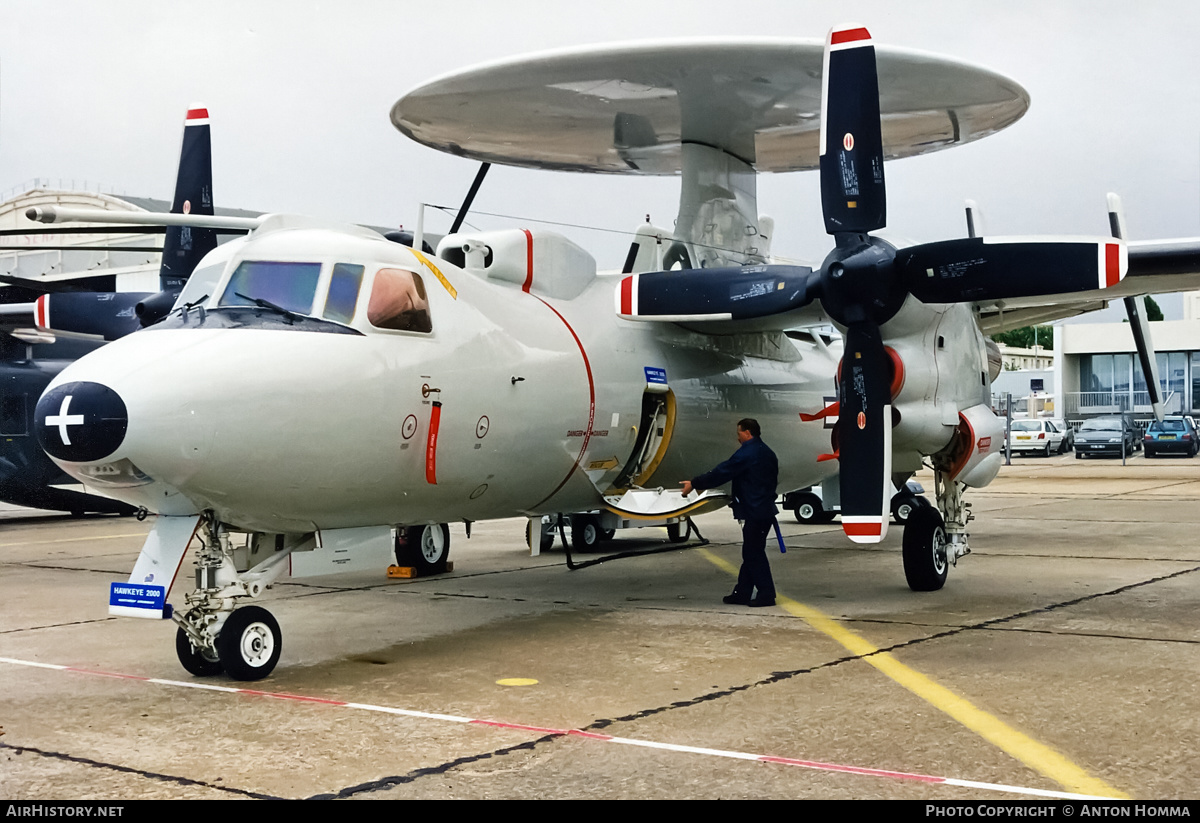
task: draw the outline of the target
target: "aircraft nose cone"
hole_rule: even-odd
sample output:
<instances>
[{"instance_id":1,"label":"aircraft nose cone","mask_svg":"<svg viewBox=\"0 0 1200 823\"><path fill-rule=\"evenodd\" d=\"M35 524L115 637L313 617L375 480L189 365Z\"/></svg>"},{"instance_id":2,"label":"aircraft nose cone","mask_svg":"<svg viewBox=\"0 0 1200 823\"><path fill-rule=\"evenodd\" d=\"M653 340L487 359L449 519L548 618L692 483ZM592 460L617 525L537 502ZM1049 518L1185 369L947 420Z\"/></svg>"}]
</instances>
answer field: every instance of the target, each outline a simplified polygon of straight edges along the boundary
<instances>
[{"instance_id":1,"label":"aircraft nose cone","mask_svg":"<svg viewBox=\"0 0 1200 823\"><path fill-rule=\"evenodd\" d=\"M122 443L127 429L128 417L125 403L114 390L102 384L91 382L73 382L60 385L45 393L38 402L35 411L35 423L38 439L43 449L52 457L69 462L88 462L102 459L112 454Z\"/></svg>"}]
</instances>

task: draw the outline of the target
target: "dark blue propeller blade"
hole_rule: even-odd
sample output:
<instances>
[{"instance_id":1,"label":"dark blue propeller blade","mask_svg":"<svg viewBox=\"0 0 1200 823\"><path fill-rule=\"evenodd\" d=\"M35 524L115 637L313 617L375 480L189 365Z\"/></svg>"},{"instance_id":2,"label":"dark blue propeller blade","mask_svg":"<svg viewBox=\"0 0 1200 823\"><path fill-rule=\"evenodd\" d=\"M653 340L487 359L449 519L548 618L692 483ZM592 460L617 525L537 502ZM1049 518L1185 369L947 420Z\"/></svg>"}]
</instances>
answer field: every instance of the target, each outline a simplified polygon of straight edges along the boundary
<instances>
[{"instance_id":1,"label":"dark blue propeller blade","mask_svg":"<svg viewBox=\"0 0 1200 823\"><path fill-rule=\"evenodd\" d=\"M867 543L879 542L886 534L890 510L891 442L891 420L889 359L885 351L878 326L871 322L853 323L846 329L844 354L840 372L838 434L842 525L846 535L856 542Z\"/></svg>"},{"instance_id":2,"label":"dark blue propeller blade","mask_svg":"<svg viewBox=\"0 0 1200 823\"><path fill-rule=\"evenodd\" d=\"M1088 239L1046 237L1037 239L967 238L922 244L897 251L895 262L905 288L921 301L929 303L953 303L1088 291L1114 286L1125 276L1128 265L1124 246L1118 242Z\"/></svg>"},{"instance_id":3,"label":"dark blue propeller blade","mask_svg":"<svg viewBox=\"0 0 1200 823\"><path fill-rule=\"evenodd\" d=\"M826 44L823 80L820 171L823 214L827 233L867 232L887 225L878 83L874 46L868 31L860 26L831 30Z\"/></svg>"},{"instance_id":4,"label":"dark blue propeller blade","mask_svg":"<svg viewBox=\"0 0 1200 823\"><path fill-rule=\"evenodd\" d=\"M819 278L810 268L802 266L767 265L759 266L649 272L625 277L617 293L618 314L631 319L697 320L716 319L742 320L778 314L802 307L812 302Z\"/></svg>"},{"instance_id":5,"label":"dark blue propeller blade","mask_svg":"<svg viewBox=\"0 0 1200 823\"><path fill-rule=\"evenodd\" d=\"M64 292L44 295L37 300L36 325L44 330L66 333L100 336L107 341L114 340L140 328L135 311L136 304L150 295L142 293L125 293Z\"/></svg>"}]
</instances>

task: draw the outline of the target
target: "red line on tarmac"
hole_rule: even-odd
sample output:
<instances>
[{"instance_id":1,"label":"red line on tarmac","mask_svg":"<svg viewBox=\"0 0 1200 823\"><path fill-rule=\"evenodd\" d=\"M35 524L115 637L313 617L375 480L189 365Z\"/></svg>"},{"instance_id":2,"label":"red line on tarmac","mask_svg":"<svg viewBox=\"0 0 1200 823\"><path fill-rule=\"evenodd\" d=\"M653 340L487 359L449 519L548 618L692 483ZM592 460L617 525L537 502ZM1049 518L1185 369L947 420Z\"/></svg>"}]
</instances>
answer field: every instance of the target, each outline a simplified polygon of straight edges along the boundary
<instances>
[{"instance_id":1,"label":"red line on tarmac","mask_svg":"<svg viewBox=\"0 0 1200 823\"><path fill-rule=\"evenodd\" d=\"M946 778L919 774L841 765L816 761L810 761L764 755L759 757L759 761L787 765L791 765L814 769L863 775L912 780L936 784L946 783Z\"/></svg>"},{"instance_id":2,"label":"red line on tarmac","mask_svg":"<svg viewBox=\"0 0 1200 823\"><path fill-rule=\"evenodd\" d=\"M569 734L569 730L558 729L541 727L523 724L508 723L499 721L486 720L480 719L473 719L468 722L474 725L480 725L501 728L536 732L557 735L565 735Z\"/></svg>"},{"instance_id":3,"label":"red line on tarmac","mask_svg":"<svg viewBox=\"0 0 1200 823\"><path fill-rule=\"evenodd\" d=\"M0 663L128 680L182 688L196 688L221 693L230 693L376 712L419 719L429 719L495 728L562 736L571 736L604 742L683 753L761 762L835 773L965 787L1028 796L1063 798L1082 798L1088 796L1065 792L1042 790L1033 788L839 764L629 738L616 737L577 729L560 729L482 719L475 719L301 695L204 683L199 681L187 682L0 657Z\"/></svg>"},{"instance_id":4,"label":"red line on tarmac","mask_svg":"<svg viewBox=\"0 0 1200 823\"><path fill-rule=\"evenodd\" d=\"M347 701L334 700L308 696L285 693L279 693L248 689L239 689L235 690L240 693L277 699L289 700L303 702L339 706L348 706Z\"/></svg>"}]
</instances>

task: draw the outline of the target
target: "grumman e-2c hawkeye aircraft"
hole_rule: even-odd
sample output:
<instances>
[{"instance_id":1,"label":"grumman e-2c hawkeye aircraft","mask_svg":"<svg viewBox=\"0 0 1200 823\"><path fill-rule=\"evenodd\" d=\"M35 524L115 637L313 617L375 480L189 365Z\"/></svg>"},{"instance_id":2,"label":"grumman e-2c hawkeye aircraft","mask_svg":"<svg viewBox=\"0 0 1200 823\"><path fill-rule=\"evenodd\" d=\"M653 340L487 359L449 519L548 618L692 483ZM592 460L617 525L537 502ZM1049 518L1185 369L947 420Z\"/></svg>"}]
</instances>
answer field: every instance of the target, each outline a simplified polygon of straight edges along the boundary
<instances>
[{"instance_id":1,"label":"grumman e-2c hawkeye aircraft","mask_svg":"<svg viewBox=\"0 0 1200 823\"><path fill-rule=\"evenodd\" d=\"M283 572L327 571L378 548L388 552L401 529L418 532L425 564L444 564L448 522L561 512L679 513L724 502L720 497L683 498L672 487L728 456L735 421L756 416L780 457L780 487L798 489L838 473L844 529L854 541L876 542L886 535L890 486L928 461L936 471L936 506L915 510L904 529L904 568L912 589L940 589L949 565L967 552L965 489L990 483L1000 467L1001 423L988 409L989 359L981 328L1073 314L1117 296L1196 287L1200 244L1160 244L1132 252L1114 238L970 238L899 249L867 233L885 225L884 161L980 139L1020 118L1029 103L1023 88L1005 77L952 60L874 45L864 28L833 30L825 43L789 40L711 40L577 49L497 63L441 77L407 94L391 110L396 127L426 145L485 161L561 170L682 175L682 195L674 233L643 225L620 274L600 274L588 253L558 233L531 229L447 235L432 253L388 241L373 231L278 214L255 222L251 233L206 255L166 320L115 342L62 371L38 403L37 424L44 447L65 470L122 500L160 513L128 583L113 585L111 612L175 618L179 659L190 672L257 680L274 669L283 644L276 620L250 601ZM836 247L818 268L770 263L771 221L757 214L755 173L820 168L823 215ZM195 588L177 612L165 600L191 538L200 537ZM833 322L846 336L842 362L818 336L784 332Z\"/></svg>"}]
</instances>

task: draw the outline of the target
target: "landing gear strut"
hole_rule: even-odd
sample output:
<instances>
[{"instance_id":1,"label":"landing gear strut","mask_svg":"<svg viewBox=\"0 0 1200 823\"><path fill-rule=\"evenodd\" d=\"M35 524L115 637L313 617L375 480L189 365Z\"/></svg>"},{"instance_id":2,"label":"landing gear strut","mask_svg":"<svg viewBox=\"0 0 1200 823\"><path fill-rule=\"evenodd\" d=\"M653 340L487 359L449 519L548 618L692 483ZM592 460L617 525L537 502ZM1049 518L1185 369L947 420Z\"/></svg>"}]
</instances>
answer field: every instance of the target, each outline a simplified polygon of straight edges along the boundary
<instances>
[{"instance_id":1,"label":"landing gear strut","mask_svg":"<svg viewBox=\"0 0 1200 823\"><path fill-rule=\"evenodd\" d=\"M182 667L195 676L214 676L223 670L233 679L246 681L262 679L271 673L278 661L282 647L282 637L277 621L267 610L257 606L236 607L239 600L256 597L285 571L290 550L279 537L273 551L267 551L257 535L252 536L249 545L235 548L231 543L228 529L210 513L202 520L197 534L203 543L195 559L196 589L186 596L187 610L181 615L177 612L172 618L179 626L176 637L176 652ZM249 566L261 551L267 557L245 571L239 571L238 565Z\"/></svg>"}]
</instances>

